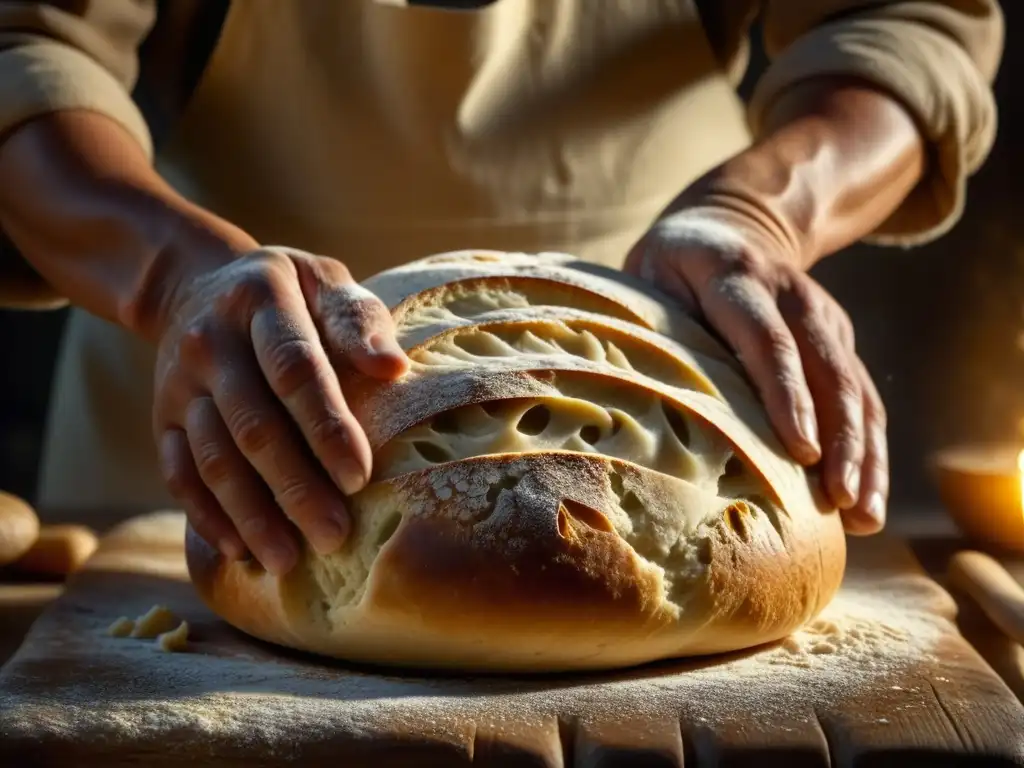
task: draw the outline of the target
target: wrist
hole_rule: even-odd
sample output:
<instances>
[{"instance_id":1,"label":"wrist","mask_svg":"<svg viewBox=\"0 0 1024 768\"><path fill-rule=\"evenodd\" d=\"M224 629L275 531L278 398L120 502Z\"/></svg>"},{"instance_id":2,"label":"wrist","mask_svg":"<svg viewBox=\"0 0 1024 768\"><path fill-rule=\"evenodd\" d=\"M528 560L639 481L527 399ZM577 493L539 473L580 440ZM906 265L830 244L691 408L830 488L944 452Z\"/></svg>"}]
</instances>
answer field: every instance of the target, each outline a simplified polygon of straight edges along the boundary
<instances>
[{"instance_id":1,"label":"wrist","mask_svg":"<svg viewBox=\"0 0 1024 768\"><path fill-rule=\"evenodd\" d=\"M773 257L781 259L803 270L808 269L823 256L824 233L829 231L833 189L823 170L834 142L828 126L819 121L803 120L788 125L717 167L691 187L684 196L699 199L701 205L720 210L723 218L734 220L757 237L769 241L757 244L768 248Z\"/></svg>"},{"instance_id":2,"label":"wrist","mask_svg":"<svg viewBox=\"0 0 1024 768\"><path fill-rule=\"evenodd\" d=\"M116 302L117 322L136 334L153 341L159 338L170 321L188 285L199 275L213 271L257 248L258 243L241 230L207 211L179 198L149 197L139 202L139 214L126 218L126 254L136 265L132 278L121 287Z\"/></svg>"},{"instance_id":3,"label":"wrist","mask_svg":"<svg viewBox=\"0 0 1024 768\"><path fill-rule=\"evenodd\" d=\"M808 229L802 226L799 218L790 213L788 201L782 195L766 194L767 184L756 184L755 174L744 171L740 165L727 164L717 168L691 186L675 201L657 225L675 238L681 237L691 244L719 250L742 251L756 258L782 262L802 270L808 269L813 263Z\"/></svg>"},{"instance_id":4,"label":"wrist","mask_svg":"<svg viewBox=\"0 0 1024 768\"><path fill-rule=\"evenodd\" d=\"M923 140L911 115L892 97L865 84L841 78L818 78L791 87L764 118L764 136L750 147L707 174L684 193L676 205L711 205L748 218L755 228L772 236L778 254L803 269L870 234L894 212L922 177L925 159Z\"/></svg>"},{"instance_id":5,"label":"wrist","mask_svg":"<svg viewBox=\"0 0 1024 768\"><path fill-rule=\"evenodd\" d=\"M185 200L159 177L135 139L111 119L97 113L68 111L43 116L23 125L0 145L0 224L20 253L53 290L88 311L151 339L160 331L174 290L189 274L218 267L256 243L241 231Z\"/></svg>"}]
</instances>

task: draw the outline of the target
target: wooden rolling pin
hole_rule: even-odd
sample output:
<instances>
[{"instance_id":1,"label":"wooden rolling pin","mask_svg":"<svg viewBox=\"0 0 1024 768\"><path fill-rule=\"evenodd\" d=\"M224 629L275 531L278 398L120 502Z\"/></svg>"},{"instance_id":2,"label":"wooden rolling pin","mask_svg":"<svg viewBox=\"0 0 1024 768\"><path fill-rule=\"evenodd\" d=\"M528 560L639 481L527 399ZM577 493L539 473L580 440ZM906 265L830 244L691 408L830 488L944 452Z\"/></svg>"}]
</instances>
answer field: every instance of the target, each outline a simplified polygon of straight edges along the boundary
<instances>
[{"instance_id":1,"label":"wooden rolling pin","mask_svg":"<svg viewBox=\"0 0 1024 768\"><path fill-rule=\"evenodd\" d=\"M970 597L999 629L1016 642L1024 645L1024 589L1002 565L989 555L975 551L962 551L952 557L948 569L950 585Z\"/></svg>"}]
</instances>

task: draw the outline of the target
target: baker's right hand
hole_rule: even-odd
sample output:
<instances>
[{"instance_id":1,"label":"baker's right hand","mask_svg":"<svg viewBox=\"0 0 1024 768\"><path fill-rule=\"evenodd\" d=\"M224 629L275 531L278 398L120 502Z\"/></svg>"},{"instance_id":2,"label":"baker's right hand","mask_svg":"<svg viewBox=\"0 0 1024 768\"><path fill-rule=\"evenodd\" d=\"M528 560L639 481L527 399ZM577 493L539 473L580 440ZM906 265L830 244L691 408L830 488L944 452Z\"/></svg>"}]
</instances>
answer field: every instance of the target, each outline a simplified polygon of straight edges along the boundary
<instances>
[{"instance_id":1,"label":"baker's right hand","mask_svg":"<svg viewBox=\"0 0 1024 768\"><path fill-rule=\"evenodd\" d=\"M338 376L348 369L388 380L406 371L408 360L396 341L390 313L378 298L358 284L340 262L291 249L264 248L176 285L159 339L155 381L154 430L164 479L197 533L231 559L251 553L270 573L284 574L297 563L300 531L318 553L330 553L343 543L352 525L344 498L363 488L371 473L371 451L364 432L345 403Z\"/></svg>"}]
</instances>

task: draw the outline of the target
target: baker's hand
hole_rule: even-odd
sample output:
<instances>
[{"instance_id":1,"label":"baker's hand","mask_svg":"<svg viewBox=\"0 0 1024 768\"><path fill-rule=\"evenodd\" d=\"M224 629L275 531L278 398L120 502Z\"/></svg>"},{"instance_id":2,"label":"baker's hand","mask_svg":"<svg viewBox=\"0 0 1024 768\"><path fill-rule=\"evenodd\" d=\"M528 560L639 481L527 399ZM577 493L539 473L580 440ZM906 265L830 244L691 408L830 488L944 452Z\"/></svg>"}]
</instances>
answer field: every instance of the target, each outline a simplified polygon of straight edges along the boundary
<instances>
[{"instance_id":1,"label":"baker's hand","mask_svg":"<svg viewBox=\"0 0 1024 768\"><path fill-rule=\"evenodd\" d=\"M820 462L824 489L842 513L847 530L858 535L876 532L883 526L888 492L888 469L885 410L873 382L855 348L853 327L844 309L801 267L802 259L784 235L785 227L774 227L762 216L711 204L690 207L664 216L630 252L625 268L667 291L706 319L734 349L760 393L777 434L795 459L808 466Z\"/></svg>"},{"instance_id":2,"label":"baker's hand","mask_svg":"<svg viewBox=\"0 0 1024 768\"><path fill-rule=\"evenodd\" d=\"M317 552L327 553L339 548L351 528L344 497L364 487L371 472L371 453L367 438L345 403L337 374L347 367L375 377L394 378L405 371L409 362L396 342L390 314L382 301L353 281L347 269L337 261L289 249L267 248L249 254L177 285L159 342L155 385L154 428L164 479L198 533L228 557L241 558L248 552L275 575L289 571L297 561L299 540L293 523Z\"/></svg>"}]
</instances>

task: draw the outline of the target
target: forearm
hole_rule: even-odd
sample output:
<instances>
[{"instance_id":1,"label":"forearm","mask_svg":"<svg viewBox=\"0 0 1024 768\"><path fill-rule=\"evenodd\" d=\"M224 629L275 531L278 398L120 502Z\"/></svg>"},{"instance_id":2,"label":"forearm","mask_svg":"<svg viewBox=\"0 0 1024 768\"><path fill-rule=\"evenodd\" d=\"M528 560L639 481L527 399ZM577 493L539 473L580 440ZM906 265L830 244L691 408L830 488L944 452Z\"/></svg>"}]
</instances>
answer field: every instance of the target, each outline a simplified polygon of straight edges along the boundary
<instances>
[{"instance_id":1,"label":"forearm","mask_svg":"<svg viewBox=\"0 0 1024 768\"><path fill-rule=\"evenodd\" d=\"M159 177L136 141L118 123L97 113L66 111L40 117L20 127L0 145L0 225L26 259L52 287L75 304L149 338L163 321L167 297L173 293L174 282L192 271L214 267L257 245L246 233L183 199Z\"/></svg>"},{"instance_id":2,"label":"forearm","mask_svg":"<svg viewBox=\"0 0 1024 768\"><path fill-rule=\"evenodd\" d=\"M911 116L894 100L877 90L849 81L819 79L794 88L777 102L766 122L762 140L700 180L684 197L698 196L704 203L713 202L757 216L776 237L785 240L804 268L871 233L893 213L922 177L925 161L924 143Z\"/></svg>"}]
</instances>

